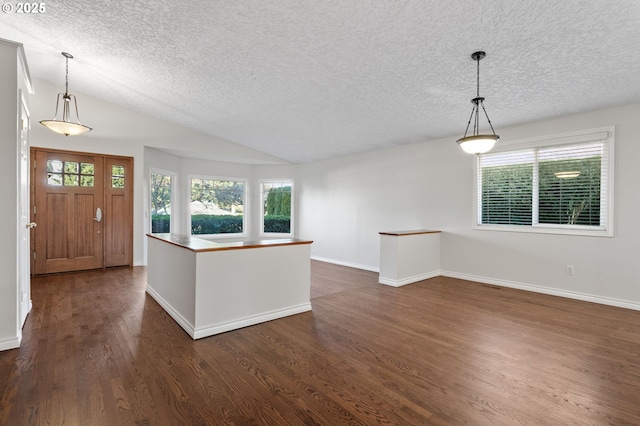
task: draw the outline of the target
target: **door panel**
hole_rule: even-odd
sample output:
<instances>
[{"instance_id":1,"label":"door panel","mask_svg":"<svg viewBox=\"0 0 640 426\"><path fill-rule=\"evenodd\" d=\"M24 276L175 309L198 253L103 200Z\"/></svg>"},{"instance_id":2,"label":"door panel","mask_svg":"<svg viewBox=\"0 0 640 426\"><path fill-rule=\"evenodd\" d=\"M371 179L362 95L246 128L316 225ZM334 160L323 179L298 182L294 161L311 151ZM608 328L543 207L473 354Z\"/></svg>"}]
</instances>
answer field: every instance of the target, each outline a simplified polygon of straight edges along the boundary
<instances>
[{"instance_id":1,"label":"door panel","mask_svg":"<svg viewBox=\"0 0 640 426\"><path fill-rule=\"evenodd\" d=\"M35 150L35 221L39 224L35 231L35 257L34 274L41 274L101 268L103 264L103 236L102 223L93 220L96 209L102 206L104 177L103 158L98 156L51 151Z\"/></svg>"},{"instance_id":2,"label":"door panel","mask_svg":"<svg viewBox=\"0 0 640 426\"><path fill-rule=\"evenodd\" d=\"M66 194L57 194L47 194L47 199L45 211L54 218L66 218L57 222L52 221L52 225L47 229L46 250L46 255L47 259L63 259L69 257L69 249L68 245L69 239L67 238L68 232L68 220L65 220L69 216L68 205L68 200L69 196ZM42 231L46 225L47 221L40 221ZM37 206L36 210L43 211L41 206Z\"/></svg>"},{"instance_id":3,"label":"door panel","mask_svg":"<svg viewBox=\"0 0 640 426\"><path fill-rule=\"evenodd\" d=\"M76 218L83 218L74 223L76 227L75 232L75 257L85 257L96 256L96 245L93 220L94 212L94 206L96 203L93 195L85 194L77 194L75 204L77 211Z\"/></svg>"},{"instance_id":4,"label":"door panel","mask_svg":"<svg viewBox=\"0 0 640 426\"><path fill-rule=\"evenodd\" d=\"M111 208L110 223L114 225L109 227L110 229L109 237L110 241L109 247L112 254L123 254L125 251L125 236L122 231L122 227L117 225L125 223L125 218L124 211L125 205L124 196L118 195L112 195L111 200Z\"/></svg>"},{"instance_id":5,"label":"door panel","mask_svg":"<svg viewBox=\"0 0 640 426\"><path fill-rule=\"evenodd\" d=\"M105 267L132 265L132 223L133 219L132 210L133 176L132 159L123 157L105 157L105 164L106 179L105 186Z\"/></svg>"}]
</instances>

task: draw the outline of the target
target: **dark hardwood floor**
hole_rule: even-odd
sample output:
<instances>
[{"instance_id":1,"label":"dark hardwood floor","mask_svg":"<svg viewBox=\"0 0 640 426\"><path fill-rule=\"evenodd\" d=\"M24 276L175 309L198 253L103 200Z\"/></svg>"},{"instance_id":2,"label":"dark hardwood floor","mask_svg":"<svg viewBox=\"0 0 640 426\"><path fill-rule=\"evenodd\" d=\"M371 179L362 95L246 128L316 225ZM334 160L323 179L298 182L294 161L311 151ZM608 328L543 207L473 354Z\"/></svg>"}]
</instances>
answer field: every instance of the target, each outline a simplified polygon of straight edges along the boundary
<instances>
[{"instance_id":1,"label":"dark hardwood floor","mask_svg":"<svg viewBox=\"0 0 640 426\"><path fill-rule=\"evenodd\" d=\"M194 341L145 293L146 271L141 267L33 278L32 284L33 309L26 322L22 348L0 353L0 425L152 425L249 424L288 425L396 424L405 425L455 424L640 425L640 312L440 277L398 288L378 285L376 273L312 261L312 305L314 311Z\"/></svg>"}]
</instances>

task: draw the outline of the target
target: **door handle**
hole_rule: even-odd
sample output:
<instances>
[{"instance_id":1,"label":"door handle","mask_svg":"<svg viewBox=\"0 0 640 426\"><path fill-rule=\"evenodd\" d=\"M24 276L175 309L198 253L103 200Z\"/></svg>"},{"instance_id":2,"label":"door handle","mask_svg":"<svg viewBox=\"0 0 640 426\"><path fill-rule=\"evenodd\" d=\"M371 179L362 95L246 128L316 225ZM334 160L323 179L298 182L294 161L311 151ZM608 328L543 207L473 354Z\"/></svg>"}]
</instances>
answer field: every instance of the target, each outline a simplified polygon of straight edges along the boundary
<instances>
[{"instance_id":1,"label":"door handle","mask_svg":"<svg viewBox=\"0 0 640 426\"><path fill-rule=\"evenodd\" d=\"M93 220L97 222L101 222L102 218L102 212L100 208L97 208L96 211L96 217L93 218Z\"/></svg>"},{"instance_id":2,"label":"door handle","mask_svg":"<svg viewBox=\"0 0 640 426\"><path fill-rule=\"evenodd\" d=\"M37 223L33 222L29 222L31 223L27 223L26 226L27 229L32 229L36 227L37 227Z\"/></svg>"}]
</instances>

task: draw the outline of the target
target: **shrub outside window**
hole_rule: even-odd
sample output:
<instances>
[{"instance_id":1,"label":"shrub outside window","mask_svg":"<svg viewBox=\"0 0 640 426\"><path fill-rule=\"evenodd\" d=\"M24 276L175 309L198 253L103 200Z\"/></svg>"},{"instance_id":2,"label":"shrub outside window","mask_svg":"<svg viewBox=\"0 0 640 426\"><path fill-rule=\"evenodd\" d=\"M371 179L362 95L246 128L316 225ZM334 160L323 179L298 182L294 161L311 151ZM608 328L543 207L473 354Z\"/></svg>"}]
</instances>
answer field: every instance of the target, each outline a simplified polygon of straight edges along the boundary
<instances>
[{"instance_id":1,"label":"shrub outside window","mask_svg":"<svg viewBox=\"0 0 640 426\"><path fill-rule=\"evenodd\" d=\"M475 228L480 229L505 230L513 231L608 236L613 236L612 218L613 194L613 128L606 128L510 144L497 151L477 156L476 169L476 215Z\"/></svg>"},{"instance_id":2,"label":"shrub outside window","mask_svg":"<svg viewBox=\"0 0 640 426\"><path fill-rule=\"evenodd\" d=\"M245 179L192 177L190 181L191 200L190 204L191 220L191 235L199 235L245 236L246 232L245 221L246 190L247 184Z\"/></svg>"},{"instance_id":3,"label":"shrub outside window","mask_svg":"<svg viewBox=\"0 0 640 426\"><path fill-rule=\"evenodd\" d=\"M292 229L293 184L292 180L284 180L270 181L261 181L260 185L261 189L261 235L276 234L282 236L286 235L289 236L293 234Z\"/></svg>"}]
</instances>

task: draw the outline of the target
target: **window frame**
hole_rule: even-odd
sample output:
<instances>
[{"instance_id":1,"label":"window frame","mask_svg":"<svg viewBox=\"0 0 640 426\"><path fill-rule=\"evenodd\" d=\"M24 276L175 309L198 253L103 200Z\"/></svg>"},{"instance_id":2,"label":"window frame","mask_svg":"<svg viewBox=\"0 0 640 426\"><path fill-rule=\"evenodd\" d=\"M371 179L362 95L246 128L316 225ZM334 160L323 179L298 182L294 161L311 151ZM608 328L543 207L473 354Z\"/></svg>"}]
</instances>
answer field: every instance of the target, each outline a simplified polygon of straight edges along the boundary
<instances>
[{"instance_id":1,"label":"window frame","mask_svg":"<svg viewBox=\"0 0 640 426\"><path fill-rule=\"evenodd\" d=\"M259 235L262 237L293 237L294 233L294 215L295 217L294 208L295 204L294 185L294 180L290 178L284 179L260 179L259 182L260 211L259 216L260 221L259 225ZM291 205L290 228L290 232L286 233L264 232L264 221L265 213L264 209L265 205L264 194L264 183L289 183L291 187Z\"/></svg>"},{"instance_id":2,"label":"window frame","mask_svg":"<svg viewBox=\"0 0 640 426\"><path fill-rule=\"evenodd\" d=\"M481 194L479 170L481 154L475 156L473 179L473 209L472 228L478 230L499 231L529 233L609 237L614 237L614 200L615 148L615 126L597 128L532 138L503 142L488 154L506 152L592 142L602 139L607 155L606 161L603 160L602 175L608 177L601 187L606 193L606 198L600 205L606 209L605 225L593 227L583 225L545 224L536 223L538 211L538 194L534 191L532 208L534 212L533 225L525 225L481 224L482 210ZM537 169L534 168L534 178L537 178Z\"/></svg>"},{"instance_id":3,"label":"window frame","mask_svg":"<svg viewBox=\"0 0 640 426\"><path fill-rule=\"evenodd\" d=\"M250 190L249 185L249 179L240 177L218 176L194 174L188 174L188 200L187 204L188 216L188 227L187 229L188 235L200 238L211 238L215 237L216 239L237 238L243 238L248 236L247 219L249 212L249 207L248 203ZM243 207L242 233L197 234L192 234L191 190L193 179L209 180L214 181L230 181L241 182L244 184Z\"/></svg>"},{"instance_id":4,"label":"window frame","mask_svg":"<svg viewBox=\"0 0 640 426\"><path fill-rule=\"evenodd\" d=\"M168 176L171 178L171 192L170 203L171 207L170 222L170 233L174 233L176 228L176 223L178 215L179 209L176 209L176 190L178 187L177 183L178 173L172 171L151 167L149 169L149 215L148 220L150 233L152 233L152 216L151 195L152 187L151 189L152 181L151 176L154 174Z\"/></svg>"}]
</instances>

